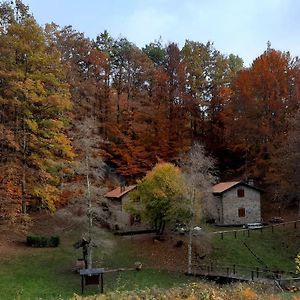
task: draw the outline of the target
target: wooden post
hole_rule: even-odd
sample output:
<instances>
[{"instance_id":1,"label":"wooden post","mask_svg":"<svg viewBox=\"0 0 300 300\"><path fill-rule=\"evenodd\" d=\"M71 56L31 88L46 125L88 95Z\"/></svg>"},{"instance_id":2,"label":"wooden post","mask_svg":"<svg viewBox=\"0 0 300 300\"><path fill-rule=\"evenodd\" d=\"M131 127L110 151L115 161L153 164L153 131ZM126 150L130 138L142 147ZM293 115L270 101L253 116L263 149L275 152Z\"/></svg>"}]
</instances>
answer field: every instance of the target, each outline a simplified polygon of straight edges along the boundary
<instances>
[{"instance_id":1,"label":"wooden post","mask_svg":"<svg viewBox=\"0 0 300 300\"><path fill-rule=\"evenodd\" d=\"M237 234L235 230L234 232L234 234L235 240L237 238Z\"/></svg>"},{"instance_id":2,"label":"wooden post","mask_svg":"<svg viewBox=\"0 0 300 300\"><path fill-rule=\"evenodd\" d=\"M256 273L257 277L258 279L259 277L259 268L257 266L256 271L257 275Z\"/></svg>"},{"instance_id":3,"label":"wooden post","mask_svg":"<svg viewBox=\"0 0 300 300\"><path fill-rule=\"evenodd\" d=\"M263 227L261 227L260 230L261 234L263 231Z\"/></svg>"},{"instance_id":4,"label":"wooden post","mask_svg":"<svg viewBox=\"0 0 300 300\"><path fill-rule=\"evenodd\" d=\"M251 271L251 278L253 281L254 277L254 271Z\"/></svg>"},{"instance_id":5,"label":"wooden post","mask_svg":"<svg viewBox=\"0 0 300 300\"><path fill-rule=\"evenodd\" d=\"M103 279L103 273L101 273L100 276L100 280L101 288L100 292L103 293L104 292Z\"/></svg>"},{"instance_id":6,"label":"wooden post","mask_svg":"<svg viewBox=\"0 0 300 300\"><path fill-rule=\"evenodd\" d=\"M229 276L229 267L227 267L226 270L227 276Z\"/></svg>"},{"instance_id":7,"label":"wooden post","mask_svg":"<svg viewBox=\"0 0 300 300\"><path fill-rule=\"evenodd\" d=\"M84 287L84 277L85 276L81 275L81 292L83 295Z\"/></svg>"},{"instance_id":8,"label":"wooden post","mask_svg":"<svg viewBox=\"0 0 300 300\"><path fill-rule=\"evenodd\" d=\"M295 221L294 224L294 229L297 229L297 221Z\"/></svg>"},{"instance_id":9,"label":"wooden post","mask_svg":"<svg viewBox=\"0 0 300 300\"><path fill-rule=\"evenodd\" d=\"M250 236L250 230L249 229L247 230L248 236L249 238Z\"/></svg>"},{"instance_id":10,"label":"wooden post","mask_svg":"<svg viewBox=\"0 0 300 300\"><path fill-rule=\"evenodd\" d=\"M237 273L236 272L236 267L234 263L233 268L233 274Z\"/></svg>"},{"instance_id":11,"label":"wooden post","mask_svg":"<svg viewBox=\"0 0 300 300\"><path fill-rule=\"evenodd\" d=\"M223 238L223 232L221 232L221 238L223 241L224 236Z\"/></svg>"}]
</instances>

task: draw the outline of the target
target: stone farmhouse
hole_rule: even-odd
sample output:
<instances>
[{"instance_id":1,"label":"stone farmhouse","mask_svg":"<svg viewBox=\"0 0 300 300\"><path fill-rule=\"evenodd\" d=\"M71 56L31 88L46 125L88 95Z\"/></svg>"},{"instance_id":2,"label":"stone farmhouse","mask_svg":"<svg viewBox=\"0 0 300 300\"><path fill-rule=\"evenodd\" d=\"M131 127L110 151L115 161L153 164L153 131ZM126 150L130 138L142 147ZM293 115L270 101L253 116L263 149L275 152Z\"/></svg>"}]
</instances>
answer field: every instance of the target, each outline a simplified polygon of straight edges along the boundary
<instances>
[{"instance_id":1,"label":"stone farmhouse","mask_svg":"<svg viewBox=\"0 0 300 300\"><path fill-rule=\"evenodd\" d=\"M129 213L125 211L124 206L129 200L129 195L128 197L129 192L135 189L137 185L132 185L130 186L121 186L116 188L105 194L105 198L107 198L108 202L107 210L110 214L109 215L110 227L113 229L121 229L123 230L127 228L132 225L133 221L132 217Z\"/></svg>"},{"instance_id":2,"label":"stone farmhouse","mask_svg":"<svg viewBox=\"0 0 300 300\"><path fill-rule=\"evenodd\" d=\"M241 225L248 223L261 222L261 190L255 187L251 184L246 183L242 181L235 181L231 182L222 182L213 186L213 198L209 200L210 204L207 208L211 218L219 225Z\"/></svg>"}]
</instances>

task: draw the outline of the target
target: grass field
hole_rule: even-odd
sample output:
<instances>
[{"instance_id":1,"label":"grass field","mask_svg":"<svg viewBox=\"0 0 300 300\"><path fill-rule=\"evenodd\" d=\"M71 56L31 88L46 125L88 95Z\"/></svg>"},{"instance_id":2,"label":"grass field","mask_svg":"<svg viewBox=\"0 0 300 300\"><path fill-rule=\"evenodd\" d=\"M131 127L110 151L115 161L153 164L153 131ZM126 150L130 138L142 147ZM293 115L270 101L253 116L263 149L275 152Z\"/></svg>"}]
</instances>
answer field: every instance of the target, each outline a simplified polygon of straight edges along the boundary
<instances>
[{"instance_id":1,"label":"grass field","mask_svg":"<svg viewBox=\"0 0 300 300\"><path fill-rule=\"evenodd\" d=\"M72 228L61 235L61 245L57 248L30 248L21 244L16 251L1 253L0 284L0 299L68 299L75 293L80 294L81 288L79 275L73 271L76 259L81 257L81 250L75 250L71 245L80 238L83 228ZM151 259L146 256L137 255L138 249L134 248L133 243L128 239L116 236L99 228L95 233L95 239L98 247L94 248L94 267L102 267L106 269L131 268L138 259L147 267L141 271L129 271L108 273L104 275L104 291L119 291L150 288L150 287L165 288L182 285L197 280L180 273L151 267ZM233 233L224 234L223 240L219 234L212 237L212 251L207 259L219 264L231 264L253 266L260 266L260 262L245 248L243 241L247 244L257 256L269 267L273 269L292 271L295 269L294 258L300 248L299 229L295 230L291 227L277 227L273 233L268 229L264 231L251 231L250 236L238 232L236 240ZM97 286L87 286L84 295L91 295L97 293ZM219 231L222 228L214 228Z\"/></svg>"},{"instance_id":2,"label":"grass field","mask_svg":"<svg viewBox=\"0 0 300 300\"><path fill-rule=\"evenodd\" d=\"M66 299L70 297L75 293L80 294L81 290L81 285L80 276L72 271L75 264L76 259L81 257L81 251L73 249L72 245L76 240L80 238L80 232L75 230L61 236L61 245L57 248L30 248L23 246L22 251L18 251L14 253L7 253L1 257L0 279L0 299L6 300L13 299ZM109 273L104 275L104 287L105 291L119 290L132 290L136 288L141 289L154 286L165 288L190 282L192 280L183 274L162 270L146 269L141 271L129 271ZM99 231L97 235L97 239L100 247L94 248L94 257L95 263L94 267L103 267L108 269L133 267L136 260L135 252L129 240L124 239L115 236L108 232L103 231ZM86 286L85 295L93 294L97 293L97 286Z\"/></svg>"},{"instance_id":3,"label":"grass field","mask_svg":"<svg viewBox=\"0 0 300 300\"><path fill-rule=\"evenodd\" d=\"M251 230L248 237L248 231L241 232L237 232L236 239L234 233L235 232L225 233L222 240L221 234L212 235L212 251L207 260L210 260L217 264L224 265L236 265L252 267L254 269L257 267L262 268L267 267L272 270L295 271L295 258L300 249L300 228L295 229L293 223L285 226L275 226L273 232L271 228L267 228L262 231L258 230ZM225 230L235 230L239 228L225 228ZM251 251L244 245L246 244Z\"/></svg>"}]
</instances>

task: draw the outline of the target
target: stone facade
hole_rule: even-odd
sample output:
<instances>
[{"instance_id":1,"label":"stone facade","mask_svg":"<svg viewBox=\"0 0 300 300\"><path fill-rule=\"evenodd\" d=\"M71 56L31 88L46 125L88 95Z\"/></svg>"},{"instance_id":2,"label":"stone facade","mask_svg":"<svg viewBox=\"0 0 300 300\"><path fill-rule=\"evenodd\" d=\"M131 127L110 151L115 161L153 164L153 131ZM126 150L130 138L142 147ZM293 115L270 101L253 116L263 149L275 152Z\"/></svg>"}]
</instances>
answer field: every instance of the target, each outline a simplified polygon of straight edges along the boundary
<instances>
[{"instance_id":1,"label":"stone facade","mask_svg":"<svg viewBox=\"0 0 300 300\"><path fill-rule=\"evenodd\" d=\"M109 225L110 228L115 229L126 230L133 225L133 217L125 210L125 206L129 199L129 192L135 189L137 187L134 185L132 186L123 186L116 188L105 195L107 199L105 206L102 208L103 212L102 215L105 215L105 220Z\"/></svg>"},{"instance_id":2,"label":"stone facade","mask_svg":"<svg viewBox=\"0 0 300 300\"><path fill-rule=\"evenodd\" d=\"M127 193L126 195L122 196L120 200L114 200L114 202L119 202L114 205L115 211L114 209L115 218L115 222L119 229L125 230L126 229L132 225L132 218L130 214L125 210L124 205L129 201L129 197Z\"/></svg>"},{"instance_id":3,"label":"stone facade","mask_svg":"<svg viewBox=\"0 0 300 300\"><path fill-rule=\"evenodd\" d=\"M214 198L211 202L209 209L211 216L215 219L216 224L223 225L242 225L246 223L261 222L261 213L260 192L259 190L249 185L241 183L238 183L233 186L223 191L218 193L214 193Z\"/></svg>"}]
</instances>

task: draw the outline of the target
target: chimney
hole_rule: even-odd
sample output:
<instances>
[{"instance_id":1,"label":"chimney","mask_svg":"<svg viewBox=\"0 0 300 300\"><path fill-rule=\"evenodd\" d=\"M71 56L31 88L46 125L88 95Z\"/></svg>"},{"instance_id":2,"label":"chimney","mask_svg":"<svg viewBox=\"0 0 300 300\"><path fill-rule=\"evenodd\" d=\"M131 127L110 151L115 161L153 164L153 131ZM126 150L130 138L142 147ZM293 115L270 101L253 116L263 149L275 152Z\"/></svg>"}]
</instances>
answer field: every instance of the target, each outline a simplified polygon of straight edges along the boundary
<instances>
[{"instance_id":1,"label":"chimney","mask_svg":"<svg viewBox=\"0 0 300 300\"><path fill-rule=\"evenodd\" d=\"M249 184L247 185L254 186L254 179L250 178L249 178L247 183Z\"/></svg>"},{"instance_id":2,"label":"chimney","mask_svg":"<svg viewBox=\"0 0 300 300\"><path fill-rule=\"evenodd\" d=\"M121 193L125 191L125 186L126 185L122 184L120 186L120 191Z\"/></svg>"}]
</instances>

